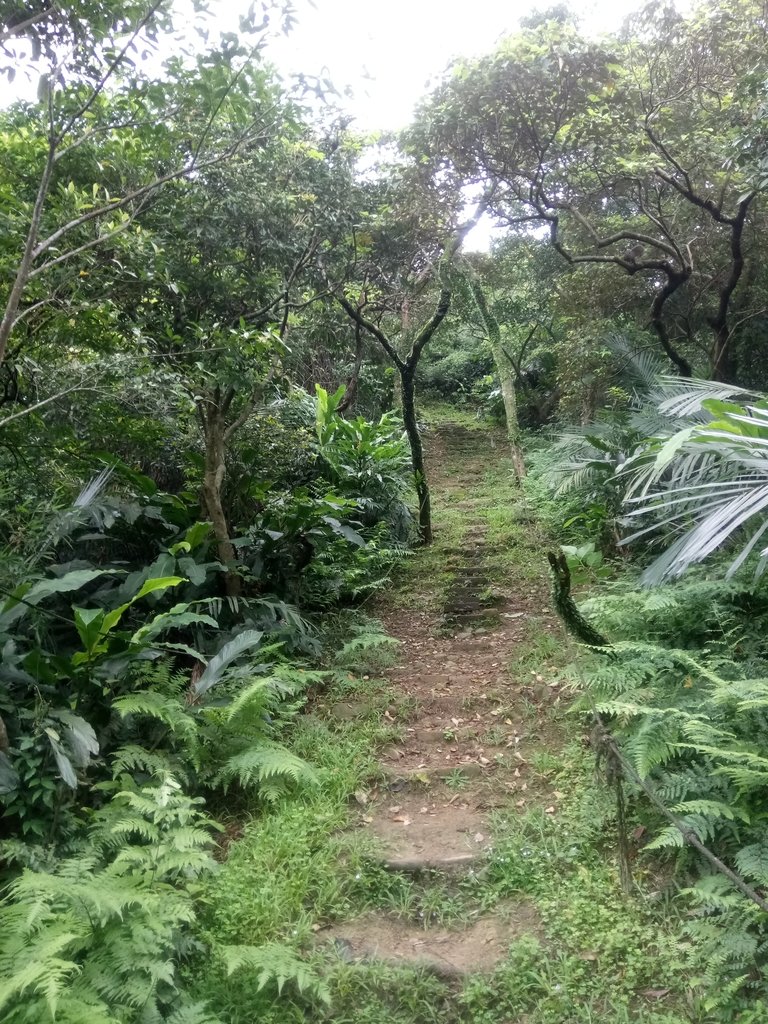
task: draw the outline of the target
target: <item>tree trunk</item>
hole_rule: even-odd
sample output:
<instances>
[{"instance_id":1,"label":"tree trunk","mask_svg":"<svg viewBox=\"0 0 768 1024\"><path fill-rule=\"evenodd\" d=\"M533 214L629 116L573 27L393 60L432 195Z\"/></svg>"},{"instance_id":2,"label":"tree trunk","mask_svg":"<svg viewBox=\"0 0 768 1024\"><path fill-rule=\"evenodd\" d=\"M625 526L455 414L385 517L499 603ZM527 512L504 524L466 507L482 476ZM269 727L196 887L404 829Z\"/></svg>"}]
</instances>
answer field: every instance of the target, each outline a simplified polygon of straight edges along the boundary
<instances>
[{"instance_id":1,"label":"tree trunk","mask_svg":"<svg viewBox=\"0 0 768 1024\"><path fill-rule=\"evenodd\" d=\"M400 373L403 419L411 451L413 470L419 508L418 518L420 540L425 545L431 545L433 538L431 515L431 500L424 462L423 447L416 417L415 400L415 367L405 367Z\"/></svg>"},{"instance_id":2,"label":"tree trunk","mask_svg":"<svg viewBox=\"0 0 768 1024\"><path fill-rule=\"evenodd\" d=\"M505 413L506 428L513 468L519 485L525 475L525 464L520 442L520 431L517 413L517 405L515 383L515 371L508 357L502 348L491 347L499 376Z\"/></svg>"},{"instance_id":3,"label":"tree trunk","mask_svg":"<svg viewBox=\"0 0 768 1024\"><path fill-rule=\"evenodd\" d=\"M470 281L473 296L487 333L494 361L500 382L505 415L506 429L514 472L519 486L525 474L525 464L520 442L520 430L517 409L516 390L515 386L516 376L515 368L502 343L499 322L489 308L481 286L477 281Z\"/></svg>"},{"instance_id":4,"label":"tree trunk","mask_svg":"<svg viewBox=\"0 0 768 1024\"><path fill-rule=\"evenodd\" d=\"M666 271L667 279L666 283L656 295L652 304L650 322L655 331L666 354L681 376L690 378L694 375L690 362L672 346L663 316L664 305L674 292L687 282L691 275L691 268L686 266L681 272L669 266Z\"/></svg>"},{"instance_id":5,"label":"tree trunk","mask_svg":"<svg viewBox=\"0 0 768 1024\"><path fill-rule=\"evenodd\" d=\"M731 336L727 323L712 324L714 332L714 341L712 349L712 380L732 384L734 376L734 367L730 342Z\"/></svg>"},{"instance_id":6,"label":"tree trunk","mask_svg":"<svg viewBox=\"0 0 768 1024\"><path fill-rule=\"evenodd\" d=\"M720 288L718 308L715 314L707 319L714 333L712 356L712 376L714 380L728 383L734 379L736 367L731 345L732 335L728 325L731 300L743 274L745 263L742 245L743 234L748 210L754 196L747 196L739 205L738 215L727 220L731 227L730 247L732 260L728 276Z\"/></svg>"},{"instance_id":7,"label":"tree trunk","mask_svg":"<svg viewBox=\"0 0 768 1024\"><path fill-rule=\"evenodd\" d=\"M224 416L216 397L206 403L200 413L203 423L205 443L205 465L202 486L202 495L207 514L212 522L219 560L226 567L225 582L225 592L227 596L238 597L242 592L242 579L234 569L236 558L222 501L222 490L226 469L225 425Z\"/></svg>"},{"instance_id":8,"label":"tree trunk","mask_svg":"<svg viewBox=\"0 0 768 1024\"><path fill-rule=\"evenodd\" d=\"M20 303L28 282L34 260L38 236L44 208L53 172L56 153L57 140L52 137L50 141L45 165L38 189L24 248L6 304L0 324L0 365L4 362L11 333L15 324Z\"/></svg>"}]
</instances>

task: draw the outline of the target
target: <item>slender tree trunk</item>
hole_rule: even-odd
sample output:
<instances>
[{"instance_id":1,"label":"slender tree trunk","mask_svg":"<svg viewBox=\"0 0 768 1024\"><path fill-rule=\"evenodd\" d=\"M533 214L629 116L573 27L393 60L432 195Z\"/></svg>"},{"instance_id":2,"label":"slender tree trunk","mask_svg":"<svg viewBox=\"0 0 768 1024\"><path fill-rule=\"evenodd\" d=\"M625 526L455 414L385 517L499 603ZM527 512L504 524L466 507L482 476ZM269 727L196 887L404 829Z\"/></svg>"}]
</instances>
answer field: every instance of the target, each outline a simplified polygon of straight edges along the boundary
<instances>
[{"instance_id":1,"label":"slender tree trunk","mask_svg":"<svg viewBox=\"0 0 768 1024\"><path fill-rule=\"evenodd\" d=\"M4 363L9 339L15 323L19 306L31 272L44 208L52 177L56 154L57 139L52 138L50 142L45 165L41 178L23 252L9 296L0 323L0 364Z\"/></svg>"},{"instance_id":2,"label":"slender tree trunk","mask_svg":"<svg viewBox=\"0 0 768 1024\"><path fill-rule=\"evenodd\" d=\"M433 538L431 515L431 500L424 462L423 447L417 421L415 403L415 366L402 368L400 372L403 420L411 451L414 476L419 508L418 515L420 540L425 545L431 545Z\"/></svg>"},{"instance_id":3,"label":"slender tree trunk","mask_svg":"<svg viewBox=\"0 0 768 1024\"><path fill-rule=\"evenodd\" d=\"M670 341L666 324L663 317L664 305L674 292L687 282L691 275L691 269L687 267L681 271L667 269L667 281L663 288L658 292L652 304L650 321L666 354L682 377L692 377L693 373L691 365L686 358L676 351Z\"/></svg>"},{"instance_id":4,"label":"slender tree trunk","mask_svg":"<svg viewBox=\"0 0 768 1024\"><path fill-rule=\"evenodd\" d=\"M470 287L488 337L500 383L505 414L506 429L516 481L519 485L525 475L525 464L521 446L515 383L516 379L515 368L502 343L499 322L489 308L481 285L476 281L470 281Z\"/></svg>"},{"instance_id":5,"label":"slender tree trunk","mask_svg":"<svg viewBox=\"0 0 768 1024\"><path fill-rule=\"evenodd\" d=\"M242 580L234 568L236 558L222 501L222 490L226 468L225 419L216 395L213 400L209 400L201 414L204 429L205 449L205 462L202 486L202 495L207 514L212 523L219 559L226 568L225 581L225 591L227 596L238 597L242 592Z\"/></svg>"},{"instance_id":6,"label":"slender tree trunk","mask_svg":"<svg viewBox=\"0 0 768 1024\"><path fill-rule=\"evenodd\" d=\"M351 374L347 381L344 397L337 407L337 412L341 413L349 411L353 409L356 403L359 380L362 366L363 354L362 329L359 323L355 323L355 358Z\"/></svg>"},{"instance_id":7,"label":"slender tree trunk","mask_svg":"<svg viewBox=\"0 0 768 1024\"><path fill-rule=\"evenodd\" d=\"M754 197L750 196L740 202L738 214L729 220L731 229L730 246L732 261L728 276L720 289L717 313L708 318L714 337L712 356L712 376L715 381L729 382L734 378L736 368L731 345L731 333L728 324L731 300L743 274L745 260L742 245L743 232L750 203Z\"/></svg>"},{"instance_id":8,"label":"slender tree trunk","mask_svg":"<svg viewBox=\"0 0 768 1024\"><path fill-rule=\"evenodd\" d=\"M712 351L712 380L720 382L728 383L733 382L734 368L730 342L731 338L727 323L713 326L714 340Z\"/></svg>"}]
</instances>

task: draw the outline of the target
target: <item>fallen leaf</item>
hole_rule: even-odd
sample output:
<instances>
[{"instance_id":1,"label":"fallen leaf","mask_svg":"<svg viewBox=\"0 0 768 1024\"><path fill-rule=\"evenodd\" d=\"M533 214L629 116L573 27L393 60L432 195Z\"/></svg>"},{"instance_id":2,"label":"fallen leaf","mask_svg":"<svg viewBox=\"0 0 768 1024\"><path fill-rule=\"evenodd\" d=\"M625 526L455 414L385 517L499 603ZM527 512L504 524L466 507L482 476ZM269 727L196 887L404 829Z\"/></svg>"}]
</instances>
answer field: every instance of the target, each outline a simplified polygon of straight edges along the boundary
<instances>
[{"instance_id":1,"label":"fallen leaf","mask_svg":"<svg viewBox=\"0 0 768 1024\"><path fill-rule=\"evenodd\" d=\"M368 796L366 792L359 789L354 792L354 799L359 805L363 807L368 804Z\"/></svg>"},{"instance_id":2,"label":"fallen leaf","mask_svg":"<svg viewBox=\"0 0 768 1024\"><path fill-rule=\"evenodd\" d=\"M516 802L516 806L519 807L523 807L525 804L525 799L521 799L517 801Z\"/></svg>"},{"instance_id":3,"label":"fallen leaf","mask_svg":"<svg viewBox=\"0 0 768 1024\"><path fill-rule=\"evenodd\" d=\"M648 989L642 990L640 994L648 998L655 999L662 999L670 993L670 988L657 988L659 989L650 988Z\"/></svg>"},{"instance_id":4,"label":"fallen leaf","mask_svg":"<svg viewBox=\"0 0 768 1024\"><path fill-rule=\"evenodd\" d=\"M393 814L395 814L399 813L401 809L401 805L393 805L388 808L389 812Z\"/></svg>"},{"instance_id":5,"label":"fallen leaf","mask_svg":"<svg viewBox=\"0 0 768 1024\"><path fill-rule=\"evenodd\" d=\"M395 822L401 823L406 826L411 824L411 819L405 816L399 815L395 816L391 819Z\"/></svg>"},{"instance_id":6,"label":"fallen leaf","mask_svg":"<svg viewBox=\"0 0 768 1024\"><path fill-rule=\"evenodd\" d=\"M598 957L597 953L593 951L586 951L579 954L579 958L586 961L597 961Z\"/></svg>"},{"instance_id":7,"label":"fallen leaf","mask_svg":"<svg viewBox=\"0 0 768 1024\"><path fill-rule=\"evenodd\" d=\"M555 806L551 806L545 809L545 813L550 814L554 814L555 812Z\"/></svg>"},{"instance_id":8,"label":"fallen leaf","mask_svg":"<svg viewBox=\"0 0 768 1024\"><path fill-rule=\"evenodd\" d=\"M563 799L565 796L564 792L558 791L554 791L553 796L557 799Z\"/></svg>"},{"instance_id":9,"label":"fallen leaf","mask_svg":"<svg viewBox=\"0 0 768 1024\"><path fill-rule=\"evenodd\" d=\"M477 832L474 837L474 841L479 844L479 843L483 843L485 838L482 833Z\"/></svg>"}]
</instances>

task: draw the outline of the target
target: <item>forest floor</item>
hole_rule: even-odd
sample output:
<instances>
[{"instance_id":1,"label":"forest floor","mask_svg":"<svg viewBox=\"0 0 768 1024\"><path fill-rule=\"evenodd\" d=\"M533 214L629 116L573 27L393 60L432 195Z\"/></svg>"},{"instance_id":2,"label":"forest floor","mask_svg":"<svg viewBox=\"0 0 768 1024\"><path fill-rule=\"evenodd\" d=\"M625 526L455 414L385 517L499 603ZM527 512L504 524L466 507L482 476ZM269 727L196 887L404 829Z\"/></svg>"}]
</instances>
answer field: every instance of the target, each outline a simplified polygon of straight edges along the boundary
<instances>
[{"instance_id":1,"label":"forest floor","mask_svg":"<svg viewBox=\"0 0 768 1024\"><path fill-rule=\"evenodd\" d=\"M545 537L512 478L503 436L455 415L452 422L440 418L426 436L435 508L435 544L410 558L387 593L369 610L397 643L362 642L357 663L314 699L296 731L296 751L318 765L327 782L322 794L282 805L254 820L232 846L210 899L209 942L222 944L274 940L287 944L326 981L328 1003L297 992L289 964L282 972L290 979L280 996L232 981L213 992L218 1011L235 1024L250 1022L334 1021L340 1024L539 1024L704 1021L687 999L689 952L679 938L679 925L657 880L637 870L638 894L627 898L620 890L614 857L615 823L609 789L595 775L594 759L579 716L572 713L566 666L577 654L550 606Z\"/></svg>"}]
</instances>

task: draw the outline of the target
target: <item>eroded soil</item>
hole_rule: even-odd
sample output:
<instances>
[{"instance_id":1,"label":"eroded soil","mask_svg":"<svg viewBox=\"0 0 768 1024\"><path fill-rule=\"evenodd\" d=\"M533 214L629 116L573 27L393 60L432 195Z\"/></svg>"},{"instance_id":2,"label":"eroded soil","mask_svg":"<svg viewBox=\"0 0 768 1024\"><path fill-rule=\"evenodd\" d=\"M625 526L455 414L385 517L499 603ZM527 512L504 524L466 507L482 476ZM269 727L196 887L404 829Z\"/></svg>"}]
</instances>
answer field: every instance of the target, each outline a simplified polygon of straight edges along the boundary
<instances>
[{"instance_id":1,"label":"eroded soil","mask_svg":"<svg viewBox=\"0 0 768 1024\"><path fill-rule=\"evenodd\" d=\"M539 629L558 635L560 628L548 605L545 580L502 568L510 561L490 534L487 512L489 499L475 496L489 458L478 451L473 432L449 423L430 438L428 447L436 502L448 505L452 522L437 526L435 549L445 571L444 587L436 601L433 582L415 572L407 603L388 600L375 611L399 643L398 662L387 674L402 702L384 714L400 727L398 739L381 752L383 782L361 796L358 826L373 838L385 868L429 877L432 872L458 873L475 870L493 843L490 813L499 808L523 811L536 801L555 814L559 797L533 772L530 759L543 750L556 751L561 739L551 719L536 712L559 697L556 687L519 664L532 618ZM331 942L346 960L378 960L429 968L446 975L489 971L507 955L510 943L521 935L539 933L536 912L528 902L502 907L460 929L424 928L380 913L337 924L322 932L321 941ZM352 717L365 709L352 703L335 709L338 717Z\"/></svg>"}]
</instances>

